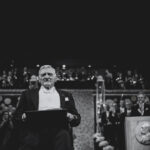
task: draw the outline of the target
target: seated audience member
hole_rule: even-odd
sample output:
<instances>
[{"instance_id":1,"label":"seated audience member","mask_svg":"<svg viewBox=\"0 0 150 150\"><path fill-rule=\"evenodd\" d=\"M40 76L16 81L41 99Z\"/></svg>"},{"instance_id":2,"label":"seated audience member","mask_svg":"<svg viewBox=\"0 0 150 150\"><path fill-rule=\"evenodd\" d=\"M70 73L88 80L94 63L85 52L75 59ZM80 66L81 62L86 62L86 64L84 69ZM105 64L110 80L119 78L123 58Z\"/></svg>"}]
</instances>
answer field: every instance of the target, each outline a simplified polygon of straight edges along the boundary
<instances>
[{"instance_id":1,"label":"seated audience member","mask_svg":"<svg viewBox=\"0 0 150 150\"><path fill-rule=\"evenodd\" d=\"M127 70L127 73L125 77L125 85L127 89L133 89L133 72L131 70Z\"/></svg>"},{"instance_id":2,"label":"seated audience member","mask_svg":"<svg viewBox=\"0 0 150 150\"><path fill-rule=\"evenodd\" d=\"M30 76L30 73L27 67L25 67L24 66L23 71L21 75L21 79L22 81L21 80L22 84L22 88L28 88Z\"/></svg>"},{"instance_id":3,"label":"seated audience member","mask_svg":"<svg viewBox=\"0 0 150 150\"><path fill-rule=\"evenodd\" d=\"M125 84L123 74L122 72L118 72L117 75L117 76L115 80L116 88L119 89L125 89Z\"/></svg>"},{"instance_id":4,"label":"seated audience member","mask_svg":"<svg viewBox=\"0 0 150 150\"><path fill-rule=\"evenodd\" d=\"M104 136L108 142L112 145L116 147L117 142L117 138L116 125L118 124L118 120L116 108L116 104L115 103L111 104L111 107L110 105L106 103L106 111L102 113L102 116L101 116L103 128Z\"/></svg>"},{"instance_id":5,"label":"seated audience member","mask_svg":"<svg viewBox=\"0 0 150 150\"><path fill-rule=\"evenodd\" d=\"M16 108L15 116L19 118L20 117L23 119L21 123L21 128L19 132L19 150L37 150L42 149L47 150L45 149L51 150L49 149L56 150L73 150L72 139L70 132L70 127L74 127L80 124L80 115L77 110L75 106L75 103L71 93L66 92L55 88L55 83L57 80L57 78L55 70L52 66L48 65L43 65L39 70L39 81L41 85L40 88L32 89L27 90L23 92L17 110ZM63 108L67 110L67 116L68 124L66 129L59 127L60 128L55 127L43 126L38 130L34 129L34 126L30 129L23 126L23 125L26 121L26 116L25 111L33 110L37 111L54 109L57 108ZM18 122L14 120L15 125L16 125L20 122ZM52 118L48 118L46 119L50 119Z\"/></svg>"},{"instance_id":6,"label":"seated audience member","mask_svg":"<svg viewBox=\"0 0 150 150\"><path fill-rule=\"evenodd\" d=\"M0 149L3 150L7 150L9 147L11 136L13 128L13 123L11 119L11 116L10 116L8 111L4 111L1 116L0 121Z\"/></svg>"},{"instance_id":7,"label":"seated audience member","mask_svg":"<svg viewBox=\"0 0 150 150\"><path fill-rule=\"evenodd\" d=\"M118 133L119 131L118 137L118 139L119 143L118 141L119 149L121 150L125 150L125 136L124 129L125 117L127 116L131 116L131 111L132 103L130 99L125 99L124 105L125 104L124 112L120 113L119 117L120 121L120 125L118 127Z\"/></svg>"},{"instance_id":8,"label":"seated audience member","mask_svg":"<svg viewBox=\"0 0 150 150\"><path fill-rule=\"evenodd\" d=\"M125 108L126 112L125 110L125 116L131 116L132 107L132 103L130 99L126 99L125 102Z\"/></svg>"},{"instance_id":9,"label":"seated audience member","mask_svg":"<svg viewBox=\"0 0 150 150\"><path fill-rule=\"evenodd\" d=\"M125 103L123 99L121 99L119 103L119 113L121 114L125 112Z\"/></svg>"},{"instance_id":10,"label":"seated audience member","mask_svg":"<svg viewBox=\"0 0 150 150\"><path fill-rule=\"evenodd\" d=\"M138 85L140 89L145 89L145 83L143 75L141 73L139 74Z\"/></svg>"},{"instance_id":11,"label":"seated audience member","mask_svg":"<svg viewBox=\"0 0 150 150\"><path fill-rule=\"evenodd\" d=\"M105 71L105 88L108 89L112 89L113 87L113 76L111 72L107 69Z\"/></svg>"},{"instance_id":12,"label":"seated audience member","mask_svg":"<svg viewBox=\"0 0 150 150\"><path fill-rule=\"evenodd\" d=\"M37 76L33 75L32 75L29 81L29 89L34 89L38 88L38 81Z\"/></svg>"},{"instance_id":13,"label":"seated audience member","mask_svg":"<svg viewBox=\"0 0 150 150\"><path fill-rule=\"evenodd\" d=\"M123 125L124 125L124 121L126 116L131 116L132 108L132 103L130 99L125 99L125 105L124 112L120 113L120 119L119 117L120 121L120 124Z\"/></svg>"},{"instance_id":14,"label":"seated audience member","mask_svg":"<svg viewBox=\"0 0 150 150\"><path fill-rule=\"evenodd\" d=\"M150 100L148 96L146 96L145 99L145 104L146 104L150 105Z\"/></svg>"},{"instance_id":15,"label":"seated audience member","mask_svg":"<svg viewBox=\"0 0 150 150\"><path fill-rule=\"evenodd\" d=\"M137 105L133 106L132 109L131 116L150 116L150 105L145 103L145 100L146 96L143 92L139 92L137 96L138 102L137 100Z\"/></svg>"}]
</instances>

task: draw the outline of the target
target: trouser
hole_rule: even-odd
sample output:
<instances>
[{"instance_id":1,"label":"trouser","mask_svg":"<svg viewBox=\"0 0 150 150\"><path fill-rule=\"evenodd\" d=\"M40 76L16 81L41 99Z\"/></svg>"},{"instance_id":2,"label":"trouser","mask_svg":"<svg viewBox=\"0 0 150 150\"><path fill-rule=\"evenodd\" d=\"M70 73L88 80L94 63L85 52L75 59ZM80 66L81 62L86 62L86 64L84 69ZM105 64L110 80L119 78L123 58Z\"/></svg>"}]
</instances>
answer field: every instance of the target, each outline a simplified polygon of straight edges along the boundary
<instances>
[{"instance_id":1,"label":"trouser","mask_svg":"<svg viewBox=\"0 0 150 150\"><path fill-rule=\"evenodd\" d=\"M104 136L106 139L110 144L111 145L115 146L116 148L118 141L117 140L118 136L117 138L117 131L118 133L116 126L117 125L108 125L104 126Z\"/></svg>"}]
</instances>

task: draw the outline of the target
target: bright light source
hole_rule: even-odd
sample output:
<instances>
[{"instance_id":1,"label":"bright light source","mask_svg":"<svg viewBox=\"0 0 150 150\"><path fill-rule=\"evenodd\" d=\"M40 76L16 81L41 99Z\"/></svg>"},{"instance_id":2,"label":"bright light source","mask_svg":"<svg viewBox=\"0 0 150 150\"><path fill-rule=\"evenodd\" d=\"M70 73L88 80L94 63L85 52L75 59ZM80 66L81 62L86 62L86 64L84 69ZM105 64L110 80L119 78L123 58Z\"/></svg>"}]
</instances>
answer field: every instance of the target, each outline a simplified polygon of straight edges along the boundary
<instances>
[{"instance_id":1,"label":"bright light source","mask_svg":"<svg viewBox=\"0 0 150 150\"><path fill-rule=\"evenodd\" d=\"M63 63L62 68L65 69L66 67L65 63L64 65Z\"/></svg>"},{"instance_id":2,"label":"bright light source","mask_svg":"<svg viewBox=\"0 0 150 150\"><path fill-rule=\"evenodd\" d=\"M36 67L40 67L39 63L38 65L37 63Z\"/></svg>"}]
</instances>

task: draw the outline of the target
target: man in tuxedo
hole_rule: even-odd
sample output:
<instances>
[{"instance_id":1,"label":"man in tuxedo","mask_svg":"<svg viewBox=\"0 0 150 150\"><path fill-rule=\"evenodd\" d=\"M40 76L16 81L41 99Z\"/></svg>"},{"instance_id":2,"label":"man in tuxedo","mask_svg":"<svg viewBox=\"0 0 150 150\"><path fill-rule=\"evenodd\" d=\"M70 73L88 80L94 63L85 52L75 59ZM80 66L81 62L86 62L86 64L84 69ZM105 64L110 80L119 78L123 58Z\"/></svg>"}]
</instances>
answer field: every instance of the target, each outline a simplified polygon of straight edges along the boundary
<instances>
[{"instance_id":1,"label":"man in tuxedo","mask_svg":"<svg viewBox=\"0 0 150 150\"><path fill-rule=\"evenodd\" d=\"M138 102L137 100L137 105L136 105L132 107L131 116L150 116L150 105L145 103L145 94L143 92L139 92L137 96Z\"/></svg>"},{"instance_id":2,"label":"man in tuxedo","mask_svg":"<svg viewBox=\"0 0 150 150\"><path fill-rule=\"evenodd\" d=\"M39 149L48 150L52 149L53 150L71 150L73 149L72 138L70 132L70 128L74 127L78 125L79 125L81 119L79 114L75 106L75 103L71 93L59 90L55 88L55 82L57 81L57 77L55 69L52 66L48 65L43 65L39 70L39 81L41 85L41 87L37 89L30 89L23 92L19 103L15 115L22 118L21 126L19 134L19 138L20 142L19 146L19 150L35 150ZM36 127L30 128L25 127L24 124L26 121L26 114L23 112L32 110L39 111L45 110L56 109L63 108L67 110L67 116L68 124L67 128L63 129L65 128L49 127L45 126L45 128L39 128L36 131ZM48 118L46 119L50 119L52 118Z\"/></svg>"},{"instance_id":3,"label":"man in tuxedo","mask_svg":"<svg viewBox=\"0 0 150 150\"><path fill-rule=\"evenodd\" d=\"M117 115L116 107L116 103L111 104L111 105L106 103L106 108L105 112L103 112L101 117L102 121L103 129L104 136L109 143L114 146L117 147L117 134L118 134L116 129L117 129L116 127L118 123L119 119Z\"/></svg>"}]
</instances>

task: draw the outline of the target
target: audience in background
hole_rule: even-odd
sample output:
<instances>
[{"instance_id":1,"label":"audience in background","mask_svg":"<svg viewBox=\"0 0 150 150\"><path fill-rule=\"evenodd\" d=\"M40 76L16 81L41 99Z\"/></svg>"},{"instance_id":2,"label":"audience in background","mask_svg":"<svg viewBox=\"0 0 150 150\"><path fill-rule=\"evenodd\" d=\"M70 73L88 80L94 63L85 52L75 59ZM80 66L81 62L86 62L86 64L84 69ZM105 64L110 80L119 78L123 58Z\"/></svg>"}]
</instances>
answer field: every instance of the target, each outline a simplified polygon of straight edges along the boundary
<instances>
[{"instance_id":1,"label":"audience in background","mask_svg":"<svg viewBox=\"0 0 150 150\"><path fill-rule=\"evenodd\" d=\"M138 116L150 116L150 102L149 97L144 94L143 91L140 91L136 96L136 97L131 96L125 97L121 97L121 99L117 99L113 100L109 99L106 99L105 106L106 104L105 111L100 114L101 119L101 123L100 125L103 130L102 129L102 134L111 145L115 147L116 150L124 150L125 148L125 138L124 127L125 117Z\"/></svg>"},{"instance_id":2,"label":"audience in background","mask_svg":"<svg viewBox=\"0 0 150 150\"><path fill-rule=\"evenodd\" d=\"M133 106L131 114L133 116L150 116L150 105L146 103L146 96L143 92L139 92L137 96L137 100L138 100L136 105L134 106Z\"/></svg>"},{"instance_id":3,"label":"audience in background","mask_svg":"<svg viewBox=\"0 0 150 150\"><path fill-rule=\"evenodd\" d=\"M145 89L145 80L142 74L137 72L137 70L125 70L119 71L121 70L115 70L115 72L112 72L108 69L102 69L90 66L86 67L68 67L68 68L64 65L61 66L63 67L57 67L56 70L58 77L58 84L61 85L61 82L66 83L70 83L71 81L71 85L75 84L77 85L72 87L77 87L79 88L83 86L83 84L85 84L84 88L95 88L94 83L95 82L98 75L102 75L105 81L105 85L106 89ZM0 73L0 88L5 89L11 88L15 89L20 88L25 89L29 87L30 81L31 76L36 74L35 73L37 68L32 68L32 69L25 66L24 68L19 70L18 68L14 67L12 67L6 70L1 70ZM65 87L67 87L68 86L66 84ZM71 86L69 85L68 85L69 88Z\"/></svg>"},{"instance_id":4,"label":"audience in background","mask_svg":"<svg viewBox=\"0 0 150 150\"><path fill-rule=\"evenodd\" d=\"M112 145L117 149L124 150L124 125L125 117L136 116L150 116L150 101L149 97L142 92L141 92L137 94L137 97L133 96L126 98L122 98L119 100L116 98L111 100L111 103L107 103L109 100L106 99L106 109L102 112L101 119L101 124L103 128L103 133L106 139ZM108 68L103 71L103 74L100 70L100 68L96 68L91 66L85 67L72 67L68 68L64 65L61 67L57 67L56 70L58 77L58 82L68 82L75 83L77 88L78 84L80 87L83 83L87 83L88 87L90 82L95 83L97 76L102 73L103 76L105 81L105 85L106 89L143 89L147 88L145 85L146 80L141 72L139 72L136 70L129 69L129 70L119 70L112 71ZM0 70L0 89L14 89L27 88L31 89L38 88L38 79L35 73L30 70L32 69L25 66L23 69L16 68L13 61L9 69L4 70ZM12 104L11 98L5 97L0 96L0 132L1 134L0 139L5 139L1 141L0 145L6 146L7 141L9 138L10 131L9 133L4 135L4 127L8 127L11 131L12 125L11 127L11 122L4 122L16 111L16 105ZM95 86L91 86L89 87L95 88ZM35 68L31 70L37 70Z\"/></svg>"}]
</instances>

